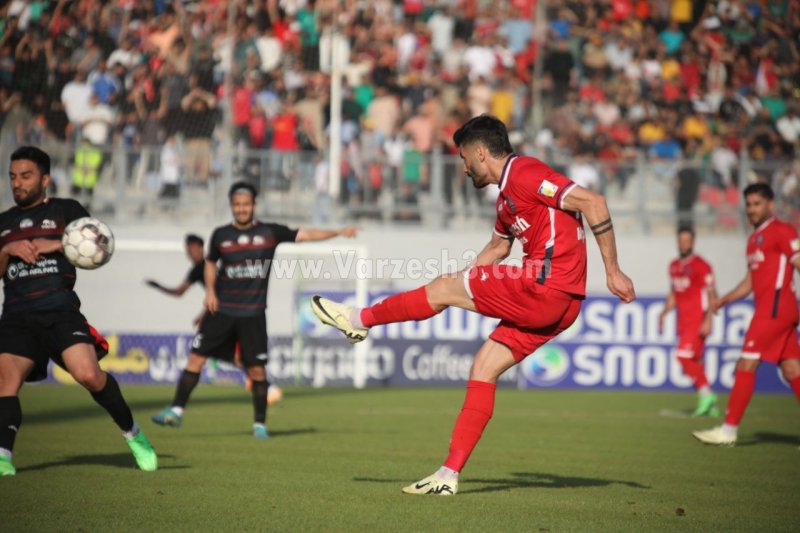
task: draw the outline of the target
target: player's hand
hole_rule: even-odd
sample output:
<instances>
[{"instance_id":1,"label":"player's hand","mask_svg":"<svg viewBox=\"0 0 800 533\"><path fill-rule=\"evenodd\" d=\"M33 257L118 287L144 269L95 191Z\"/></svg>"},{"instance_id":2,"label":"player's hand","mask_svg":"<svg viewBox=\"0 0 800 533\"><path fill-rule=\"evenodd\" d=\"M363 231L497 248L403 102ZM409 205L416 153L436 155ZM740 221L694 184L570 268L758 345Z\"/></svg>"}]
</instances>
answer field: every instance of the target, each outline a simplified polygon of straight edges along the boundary
<instances>
[{"instance_id":1,"label":"player's hand","mask_svg":"<svg viewBox=\"0 0 800 533\"><path fill-rule=\"evenodd\" d=\"M205 300L205 306L209 313L214 314L218 311L219 305L218 299L215 294L211 293L207 293Z\"/></svg>"},{"instance_id":2,"label":"player's hand","mask_svg":"<svg viewBox=\"0 0 800 533\"><path fill-rule=\"evenodd\" d=\"M635 292L633 284L629 277L619 270L607 274L607 285L610 292L616 296L622 301L626 303L632 302L635 298Z\"/></svg>"},{"instance_id":3,"label":"player's hand","mask_svg":"<svg viewBox=\"0 0 800 533\"><path fill-rule=\"evenodd\" d=\"M349 226L339 230L339 236L350 238L355 238L360 230L357 226Z\"/></svg>"},{"instance_id":4,"label":"player's hand","mask_svg":"<svg viewBox=\"0 0 800 533\"><path fill-rule=\"evenodd\" d=\"M712 330L712 321L710 317L708 317L702 321L699 331L699 335L704 338L708 337Z\"/></svg>"},{"instance_id":5,"label":"player's hand","mask_svg":"<svg viewBox=\"0 0 800 533\"><path fill-rule=\"evenodd\" d=\"M41 258L41 256L51 253L63 253L63 247L60 239L50 239L39 238L31 240L37 251L37 258Z\"/></svg>"},{"instance_id":6,"label":"player's hand","mask_svg":"<svg viewBox=\"0 0 800 533\"><path fill-rule=\"evenodd\" d=\"M156 289L162 289L162 286L156 281L151 279L147 279L146 278L145 283L149 286Z\"/></svg>"},{"instance_id":7,"label":"player's hand","mask_svg":"<svg viewBox=\"0 0 800 533\"><path fill-rule=\"evenodd\" d=\"M7 244L3 248L8 255L11 256L17 257L26 263L33 264L37 262L38 251L36 246L31 240L21 240Z\"/></svg>"}]
</instances>

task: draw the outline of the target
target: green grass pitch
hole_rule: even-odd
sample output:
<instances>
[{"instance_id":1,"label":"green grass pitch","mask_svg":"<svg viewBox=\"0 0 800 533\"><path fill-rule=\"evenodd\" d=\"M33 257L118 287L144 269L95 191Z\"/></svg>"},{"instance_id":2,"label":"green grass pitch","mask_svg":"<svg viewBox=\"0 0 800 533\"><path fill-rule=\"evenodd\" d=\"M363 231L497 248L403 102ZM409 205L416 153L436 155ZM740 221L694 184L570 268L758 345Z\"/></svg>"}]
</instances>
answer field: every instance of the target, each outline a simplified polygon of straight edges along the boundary
<instances>
[{"instance_id":1,"label":"green grass pitch","mask_svg":"<svg viewBox=\"0 0 800 533\"><path fill-rule=\"evenodd\" d=\"M154 386L122 387L137 417L159 454L160 470L152 474L138 471L114 424L81 388L61 386L24 387L21 397L25 417L14 454L19 475L0 479L0 531L11 531L509 531L797 531L800 500L800 410L792 396L756 395L744 420L739 445L733 449L702 446L691 437L690 430L709 427L719 421L663 415L662 410L690 409L695 402L692 394L499 390L494 417L462 476L459 494L452 498L407 496L400 488L433 472L443 461L463 389L287 389L283 402L270 411L271 440L258 441L250 436L251 407L249 394L239 388L202 385L196 390L181 429L156 427L148 418L171 399L172 388Z\"/></svg>"}]
</instances>

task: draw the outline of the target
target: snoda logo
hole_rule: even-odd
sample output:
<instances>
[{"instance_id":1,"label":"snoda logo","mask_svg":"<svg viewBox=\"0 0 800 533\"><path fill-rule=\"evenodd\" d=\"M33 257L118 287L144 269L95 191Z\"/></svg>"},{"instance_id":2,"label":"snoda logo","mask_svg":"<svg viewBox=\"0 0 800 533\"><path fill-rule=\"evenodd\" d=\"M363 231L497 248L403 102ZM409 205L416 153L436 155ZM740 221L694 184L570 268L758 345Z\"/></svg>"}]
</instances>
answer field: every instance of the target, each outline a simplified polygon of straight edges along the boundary
<instances>
[{"instance_id":1,"label":"snoda logo","mask_svg":"<svg viewBox=\"0 0 800 533\"><path fill-rule=\"evenodd\" d=\"M569 357L565 350L557 346L551 345L546 345L541 347L523 361L521 365L522 376L527 381L532 384L540 386L552 386L558 384L567 377L570 367L570 362Z\"/></svg>"}]
</instances>

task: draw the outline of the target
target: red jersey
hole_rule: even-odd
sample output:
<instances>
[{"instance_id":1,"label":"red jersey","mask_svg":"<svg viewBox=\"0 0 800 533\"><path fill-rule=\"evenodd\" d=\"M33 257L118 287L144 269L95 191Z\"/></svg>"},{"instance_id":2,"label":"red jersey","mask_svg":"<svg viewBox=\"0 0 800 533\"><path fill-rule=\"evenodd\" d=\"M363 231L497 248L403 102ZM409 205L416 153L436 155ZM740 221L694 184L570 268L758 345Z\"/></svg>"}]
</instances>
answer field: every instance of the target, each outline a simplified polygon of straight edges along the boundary
<instances>
[{"instance_id":1,"label":"red jersey","mask_svg":"<svg viewBox=\"0 0 800 533\"><path fill-rule=\"evenodd\" d=\"M709 306L708 295L708 289L714 287L714 276L710 265L698 255L693 254L686 258L679 258L672 261L669 266L669 273L676 306L677 318L677 328L679 336L697 331L702 323Z\"/></svg>"},{"instance_id":2,"label":"red jersey","mask_svg":"<svg viewBox=\"0 0 800 533\"><path fill-rule=\"evenodd\" d=\"M537 159L512 154L505 164L499 184L500 192L496 204L497 218L494 230L501 238L518 238L523 248L525 265L534 269L536 282L575 295L584 296L586 283L586 256L585 235L580 213L562 209L562 201L577 184Z\"/></svg>"},{"instance_id":3,"label":"red jersey","mask_svg":"<svg viewBox=\"0 0 800 533\"><path fill-rule=\"evenodd\" d=\"M776 318L780 315L781 319L794 322L798 322L798 313L797 298L793 281L793 268L791 261L800 256L800 242L797 231L793 226L772 216L757 227L747 240L747 257L748 267L751 275L756 315L762 317Z\"/></svg>"}]
</instances>

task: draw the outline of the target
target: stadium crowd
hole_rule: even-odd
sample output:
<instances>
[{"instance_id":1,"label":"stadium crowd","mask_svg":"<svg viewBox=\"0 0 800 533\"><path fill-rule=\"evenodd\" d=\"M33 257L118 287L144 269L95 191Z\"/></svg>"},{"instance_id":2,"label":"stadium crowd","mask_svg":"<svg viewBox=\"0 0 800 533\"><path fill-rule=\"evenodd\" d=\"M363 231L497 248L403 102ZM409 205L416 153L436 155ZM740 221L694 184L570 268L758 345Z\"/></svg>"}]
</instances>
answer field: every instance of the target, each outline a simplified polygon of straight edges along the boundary
<instances>
[{"instance_id":1,"label":"stadium crowd","mask_svg":"<svg viewBox=\"0 0 800 533\"><path fill-rule=\"evenodd\" d=\"M167 192L183 180L203 184L220 170L212 155L227 128L240 149L270 149L281 157L325 148L330 114L331 49L339 47L345 51L342 139L344 191L357 196L362 189L380 189L388 167L408 188L409 199L428 182L426 156L438 145L447 153L456 153L451 138L457 126L473 116L489 112L504 121L521 146L554 162L569 161L567 172L583 185L598 186L601 181L624 187L638 153L657 163L686 162L719 192L736 187L741 154L753 162L796 161L751 179L769 179L786 198L800 195L800 1L726 0L715 2L684 0L547 0L545 36L536 39L535 1L422 0L267 0L258 2L211 0L11 0L0 11L0 140L7 148L27 143L93 147L123 146L141 154L140 167L158 166ZM541 53L544 128L528 136L535 62ZM91 155L83 154L72 189L96 182ZM698 182L697 174L678 178ZM269 167L280 173L286 164Z\"/></svg>"}]
</instances>

